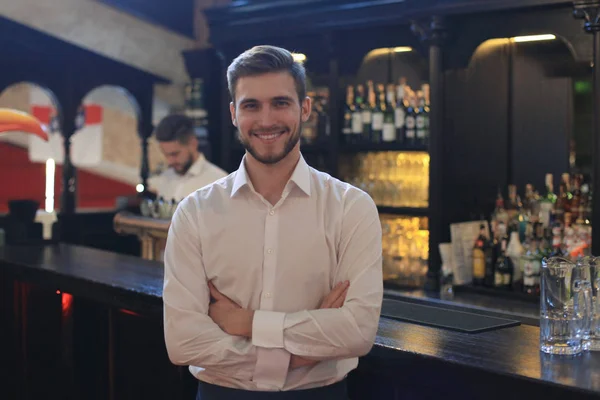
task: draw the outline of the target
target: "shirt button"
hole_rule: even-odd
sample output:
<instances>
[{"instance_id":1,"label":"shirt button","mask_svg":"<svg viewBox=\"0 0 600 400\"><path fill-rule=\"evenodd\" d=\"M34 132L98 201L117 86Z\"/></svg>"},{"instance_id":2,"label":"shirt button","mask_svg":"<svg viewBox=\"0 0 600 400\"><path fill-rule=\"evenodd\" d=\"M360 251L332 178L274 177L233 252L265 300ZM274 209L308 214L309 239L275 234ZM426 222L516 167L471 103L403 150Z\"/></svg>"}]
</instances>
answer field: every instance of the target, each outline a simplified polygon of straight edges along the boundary
<instances>
[{"instance_id":1,"label":"shirt button","mask_svg":"<svg viewBox=\"0 0 600 400\"><path fill-rule=\"evenodd\" d=\"M272 210L268 213L272 216L275 214L275 211Z\"/></svg>"},{"instance_id":2,"label":"shirt button","mask_svg":"<svg viewBox=\"0 0 600 400\"><path fill-rule=\"evenodd\" d=\"M267 252L268 254L272 254L273 252L273 250L272 249L268 249Z\"/></svg>"}]
</instances>

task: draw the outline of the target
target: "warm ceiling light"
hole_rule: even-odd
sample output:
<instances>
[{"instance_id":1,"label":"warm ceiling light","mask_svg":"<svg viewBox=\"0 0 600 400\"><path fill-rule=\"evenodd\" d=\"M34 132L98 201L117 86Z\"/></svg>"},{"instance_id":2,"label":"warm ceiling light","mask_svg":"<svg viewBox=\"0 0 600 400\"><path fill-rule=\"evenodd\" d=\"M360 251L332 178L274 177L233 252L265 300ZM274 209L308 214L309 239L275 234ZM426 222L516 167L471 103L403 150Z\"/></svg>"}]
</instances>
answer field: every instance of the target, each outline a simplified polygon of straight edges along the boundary
<instances>
[{"instance_id":1,"label":"warm ceiling light","mask_svg":"<svg viewBox=\"0 0 600 400\"><path fill-rule=\"evenodd\" d=\"M392 50L397 53L406 52L411 52L412 50L412 48L410 47L396 47Z\"/></svg>"},{"instance_id":2,"label":"warm ceiling light","mask_svg":"<svg viewBox=\"0 0 600 400\"><path fill-rule=\"evenodd\" d=\"M305 54L299 53L292 53L293 55L294 61L299 62L301 63L305 61L307 57L306 56Z\"/></svg>"},{"instance_id":3,"label":"warm ceiling light","mask_svg":"<svg viewBox=\"0 0 600 400\"><path fill-rule=\"evenodd\" d=\"M552 40L556 39L556 36L552 34L544 34L540 35L536 35L513 37L514 42L526 42L539 41Z\"/></svg>"}]
</instances>

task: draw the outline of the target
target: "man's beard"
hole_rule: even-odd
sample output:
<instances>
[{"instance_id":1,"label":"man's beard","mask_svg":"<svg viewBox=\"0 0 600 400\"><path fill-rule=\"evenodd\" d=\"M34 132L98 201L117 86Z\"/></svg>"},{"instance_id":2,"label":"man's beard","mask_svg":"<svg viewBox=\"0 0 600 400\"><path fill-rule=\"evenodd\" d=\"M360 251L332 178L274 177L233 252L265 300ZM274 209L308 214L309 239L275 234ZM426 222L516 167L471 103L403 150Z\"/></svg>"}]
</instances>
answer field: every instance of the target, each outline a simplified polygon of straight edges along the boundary
<instances>
[{"instance_id":1,"label":"man's beard","mask_svg":"<svg viewBox=\"0 0 600 400\"><path fill-rule=\"evenodd\" d=\"M190 154L187 161L186 162L180 170L175 168L174 169L177 174L181 176L185 175L191 167L193 164L193 159L191 155L192 154Z\"/></svg>"},{"instance_id":2,"label":"man's beard","mask_svg":"<svg viewBox=\"0 0 600 400\"><path fill-rule=\"evenodd\" d=\"M290 136L284 144L284 147L281 153L277 154L272 154L265 156L260 155L256 150L250 143L248 139L244 138L238 131L238 138L240 142L246 150L251 155L258 161L264 164L268 165L272 165L277 163L285 158L293 149L299 141L301 136L302 128L301 121L298 125L298 128L296 132Z\"/></svg>"}]
</instances>

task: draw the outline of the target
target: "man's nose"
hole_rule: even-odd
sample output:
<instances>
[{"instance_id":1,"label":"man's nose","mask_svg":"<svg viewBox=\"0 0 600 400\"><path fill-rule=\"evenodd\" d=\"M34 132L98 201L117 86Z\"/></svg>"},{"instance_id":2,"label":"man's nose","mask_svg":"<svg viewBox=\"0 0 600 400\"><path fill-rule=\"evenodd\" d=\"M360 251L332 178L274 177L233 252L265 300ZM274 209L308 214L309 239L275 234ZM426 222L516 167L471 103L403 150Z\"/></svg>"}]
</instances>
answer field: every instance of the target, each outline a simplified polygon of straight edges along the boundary
<instances>
[{"instance_id":1,"label":"man's nose","mask_svg":"<svg viewBox=\"0 0 600 400\"><path fill-rule=\"evenodd\" d=\"M259 118L259 122L262 128L269 128L275 125L275 114L271 107L267 106L262 108L260 114Z\"/></svg>"}]
</instances>

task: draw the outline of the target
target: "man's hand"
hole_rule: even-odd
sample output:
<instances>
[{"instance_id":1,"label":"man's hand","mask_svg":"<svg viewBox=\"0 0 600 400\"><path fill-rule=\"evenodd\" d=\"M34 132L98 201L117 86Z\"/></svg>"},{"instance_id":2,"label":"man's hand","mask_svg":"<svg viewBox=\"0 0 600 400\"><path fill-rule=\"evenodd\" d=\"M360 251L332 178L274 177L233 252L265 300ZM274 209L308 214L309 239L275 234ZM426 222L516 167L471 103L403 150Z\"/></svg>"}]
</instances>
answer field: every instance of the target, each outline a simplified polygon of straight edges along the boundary
<instances>
[{"instance_id":1,"label":"man's hand","mask_svg":"<svg viewBox=\"0 0 600 400\"><path fill-rule=\"evenodd\" d=\"M209 306L209 317L226 333L236 336L251 337L254 311L243 309L229 298L218 291L210 281L208 285L211 297L214 301Z\"/></svg>"},{"instance_id":2,"label":"man's hand","mask_svg":"<svg viewBox=\"0 0 600 400\"><path fill-rule=\"evenodd\" d=\"M349 286L349 282L345 281L337 284L333 289L323 300L320 305L319 309L336 308L340 308L344 303L348 290ZM292 354L290 360L290 369L307 366L312 366L318 363L318 361L311 360Z\"/></svg>"}]
</instances>

